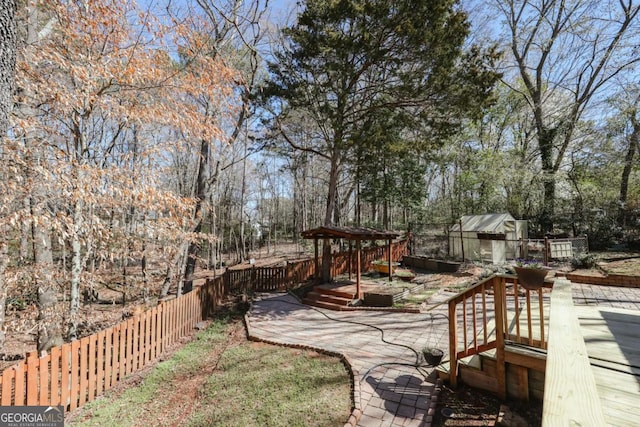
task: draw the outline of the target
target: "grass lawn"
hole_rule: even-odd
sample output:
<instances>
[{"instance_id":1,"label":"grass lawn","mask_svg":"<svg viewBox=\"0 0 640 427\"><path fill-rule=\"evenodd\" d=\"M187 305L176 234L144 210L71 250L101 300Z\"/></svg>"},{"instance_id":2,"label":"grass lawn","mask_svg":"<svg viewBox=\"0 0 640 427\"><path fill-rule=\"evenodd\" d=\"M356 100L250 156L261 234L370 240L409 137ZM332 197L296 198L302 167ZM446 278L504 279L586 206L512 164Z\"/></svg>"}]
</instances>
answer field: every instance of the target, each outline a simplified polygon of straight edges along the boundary
<instances>
[{"instance_id":1,"label":"grass lawn","mask_svg":"<svg viewBox=\"0 0 640 427\"><path fill-rule=\"evenodd\" d=\"M194 339L143 375L134 375L101 398L70 414L64 425L83 426L273 426L340 426L347 420L351 410L350 378L346 368L339 359L322 355L314 351L293 349L247 341L242 318L236 315L215 320L209 327L196 335Z\"/></svg>"}]
</instances>

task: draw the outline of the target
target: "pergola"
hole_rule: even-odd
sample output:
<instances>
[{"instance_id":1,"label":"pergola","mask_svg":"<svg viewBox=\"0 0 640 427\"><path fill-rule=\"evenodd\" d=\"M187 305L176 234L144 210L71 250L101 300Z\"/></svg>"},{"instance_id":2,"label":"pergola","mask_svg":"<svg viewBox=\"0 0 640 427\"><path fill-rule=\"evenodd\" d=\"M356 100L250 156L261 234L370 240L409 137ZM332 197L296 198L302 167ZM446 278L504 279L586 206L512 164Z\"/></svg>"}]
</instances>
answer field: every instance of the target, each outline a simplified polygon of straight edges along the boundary
<instances>
[{"instance_id":1,"label":"pergola","mask_svg":"<svg viewBox=\"0 0 640 427\"><path fill-rule=\"evenodd\" d=\"M304 231L301 234L304 239L314 239L314 244L316 276L317 278L320 271L318 263L319 250L318 249L318 241L321 239L333 239L340 238L349 240L349 279L351 275L352 243L355 240L356 248L356 292L357 298L361 298L360 280L361 274L361 241L366 241L385 240L387 245L389 280L391 280L392 272L392 264L391 243L394 239L398 238L400 234L387 231L382 231L369 228L343 227L333 226L322 226L317 228Z\"/></svg>"}]
</instances>

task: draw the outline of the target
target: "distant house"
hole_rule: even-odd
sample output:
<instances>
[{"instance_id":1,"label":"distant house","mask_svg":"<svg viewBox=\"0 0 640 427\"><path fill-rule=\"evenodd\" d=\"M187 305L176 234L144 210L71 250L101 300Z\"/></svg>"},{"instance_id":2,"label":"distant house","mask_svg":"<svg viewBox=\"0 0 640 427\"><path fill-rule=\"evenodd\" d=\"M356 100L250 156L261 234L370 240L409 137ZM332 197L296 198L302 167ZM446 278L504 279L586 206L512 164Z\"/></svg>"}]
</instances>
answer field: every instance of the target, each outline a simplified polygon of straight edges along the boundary
<instances>
[{"instance_id":1,"label":"distant house","mask_svg":"<svg viewBox=\"0 0 640 427\"><path fill-rule=\"evenodd\" d=\"M458 223L452 226L449 231L449 255L457 259L481 261L496 264L504 263L508 259L521 258L520 246L522 241L528 239L528 232L527 221L516 220L508 213L495 213L493 214L473 215L463 216Z\"/></svg>"}]
</instances>

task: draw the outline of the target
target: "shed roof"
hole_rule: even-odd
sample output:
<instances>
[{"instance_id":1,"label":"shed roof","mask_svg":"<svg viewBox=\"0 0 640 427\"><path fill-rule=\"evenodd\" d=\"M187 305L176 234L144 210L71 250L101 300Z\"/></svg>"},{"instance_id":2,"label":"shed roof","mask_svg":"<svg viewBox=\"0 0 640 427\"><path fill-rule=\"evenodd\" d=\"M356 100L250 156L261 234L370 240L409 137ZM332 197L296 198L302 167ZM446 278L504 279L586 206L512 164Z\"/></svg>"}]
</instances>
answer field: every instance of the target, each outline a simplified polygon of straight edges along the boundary
<instances>
[{"instance_id":1,"label":"shed roof","mask_svg":"<svg viewBox=\"0 0 640 427\"><path fill-rule=\"evenodd\" d=\"M460 231L460 225L462 225L462 231L479 232L498 232L503 231L504 221L515 221L514 217L508 213L493 213L495 214L471 215L463 216L458 224L453 225L449 231Z\"/></svg>"},{"instance_id":2,"label":"shed roof","mask_svg":"<svg viewBox=\"0 0 640 427\"><path fill-rule=\"evenodd\" d=\"M317 228L306 230L301 233L302 237L306 239L342 238L353 240L389 240L394 239L400 236L400 234L394 232L377 230L372 228L354 227L322 226Z\"/></svg>"}]
</instances>

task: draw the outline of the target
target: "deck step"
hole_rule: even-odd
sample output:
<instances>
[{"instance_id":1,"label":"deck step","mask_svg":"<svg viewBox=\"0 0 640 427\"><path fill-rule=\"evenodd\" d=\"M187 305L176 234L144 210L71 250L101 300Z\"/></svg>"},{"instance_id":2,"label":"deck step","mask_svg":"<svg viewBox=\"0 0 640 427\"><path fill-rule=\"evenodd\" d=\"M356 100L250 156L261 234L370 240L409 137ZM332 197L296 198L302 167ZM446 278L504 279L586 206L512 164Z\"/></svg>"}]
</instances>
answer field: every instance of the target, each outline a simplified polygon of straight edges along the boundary
<instances>
[{"instance_id":1,"label":"deck step","mask_svg":"<svg viewBox=\"0 0 640 427\"><path fill-rule=\"evenodd\" d=\"M310 292L306 295L306 299L313 301L318 301L340 305L346 306L350 304L352 300L351 298L347 298L340 296L338 296L331 294L322 293L315 290Z\"/></svg>"},{"instance_id":2,"label":"deck step","mask_svg":"<svg viewBox=\"0 0 640 427\"><path fill-rule=\"evenodd\" d=\"M306 304L317 307L338 311L353 310L351 306L354 296L352 293L338 290L327 286L319 285L321 286L315 286L312 291L308 292L306 296L302 301Z\"/></svg>"},{"instance_id":3,"label":"deck step","mask_svg":"<svg viewBox=\"0 0 640 427\"><path fill-rule=\"evenodd\" d=\"M461 366L465 366L471 369L481 370L482 364L482 355L474 355L459 360L458 363ZM449 380L450 366L450 362L447 361L439 365L435 368L438 375L441 379L445 380Z\"/></svg>"},{"instance_id":4,"label":"deck step","mask_svg":"<svg viewBox=\"0 0 640 427\"><path fill-rule=\"evenodd\" d=\"M543 382L546 362L546 351L508 343L505 347L505 361L507 365L506 391L509 396L526 401L532 396L537 396L541 398L542 392L538 387L540 382L532 371L539 371ZM467 357L458 361L458 377L460 382L476 388L482 389L490 392L497 393L499 388L496 350L492 349L479 354ZM446 362L435 369L439 378L445 381L450 380L450 363ZM532 373L528 373L530 368ZM531 380L531 388L529 385Z\"/></svg>"},{"instance_id":5,"label":"deck step","mask_svg":"<svg viewBox=\"0 0 640 427\"><path fill-rule=\"evenodd\" d=\"M330 295L351 300L355 296L353 293L339 290L340 289L332 289L331 287L325 286L319 285L321 286L315 286L312 292L316 292L321 294Z\"/></svg>"},{"instance_id":6,"label":"deck step","mask_svg":"<svg viewBox=\"0 0 640 427\"><path fill-rule=\"evenodd\" d=\"M475 355L459 360L458 373L461 382L470 386L495 393L498 391L498 382L495 375L495 369L491 369L491 359L485 359L480 355ZM450 368L450 363L446 362L436 367L437 376L443 380L449 380Z\"/></svg>"},{"instance_id":7,"label":"deck step","mask_svg":"<svg viewBox=\"0 0 640 427\"><path fill-rule=\"evenodd\" d=\"M347 311L354 310L354 307L338 304L305 298L301 301L304 303L311 306L322 308L338 311Z\"/></svg>"}]
</instances>

